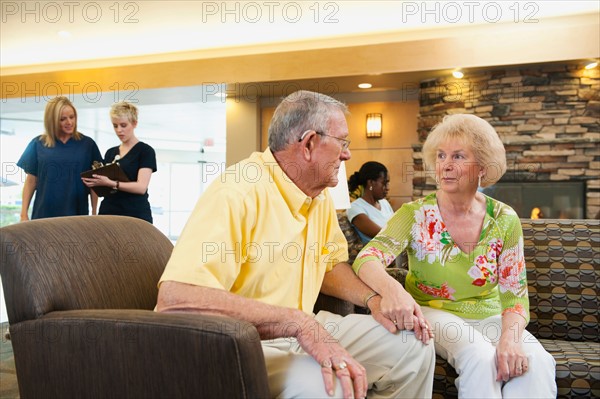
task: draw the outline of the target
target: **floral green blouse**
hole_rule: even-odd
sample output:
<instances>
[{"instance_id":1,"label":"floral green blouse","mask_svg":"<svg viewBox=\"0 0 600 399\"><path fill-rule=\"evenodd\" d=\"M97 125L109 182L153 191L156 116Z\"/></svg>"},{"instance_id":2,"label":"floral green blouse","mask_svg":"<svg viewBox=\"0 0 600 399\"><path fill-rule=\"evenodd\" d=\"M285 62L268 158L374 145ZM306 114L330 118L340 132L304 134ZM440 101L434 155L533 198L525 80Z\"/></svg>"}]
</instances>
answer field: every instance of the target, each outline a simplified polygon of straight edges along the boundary
<instances>
[{"instance_id":1,"label":"floral green blouse","mask_svg":"<svg viewBox=\"0 0 600 399\"><path fill-rule=\"evenodd\" d=\"M529 310L522 230L518 216L510 206L486 196L487 209L479 241L469 253L463 252L453 241L442 219L435 193L416 201L404 204L394 215L378 235L360 251L352 267L356 273L365 262L375 260L389 266L399 254L406 249L409 261L409 271L406 279L405 288L421 306L443 309L464 318L481 319L494 315L512 312L519 314L529 321Z\"/></svg>"}]
</instances>

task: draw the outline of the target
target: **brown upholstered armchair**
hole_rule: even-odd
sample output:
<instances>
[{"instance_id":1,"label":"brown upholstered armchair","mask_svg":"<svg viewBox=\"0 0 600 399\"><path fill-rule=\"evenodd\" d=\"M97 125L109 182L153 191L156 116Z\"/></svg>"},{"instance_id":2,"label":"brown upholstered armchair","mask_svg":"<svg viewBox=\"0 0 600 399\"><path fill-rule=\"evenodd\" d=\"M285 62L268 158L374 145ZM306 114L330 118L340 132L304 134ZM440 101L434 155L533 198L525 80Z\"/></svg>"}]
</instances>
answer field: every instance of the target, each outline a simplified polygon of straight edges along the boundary
<instances>
[{"instance_id":1,"label":"brown upholstered armchair","mask_svg":"<svg viewBox=\"0 0 600 399\"><path fill-rule=\"evenodd\" d=\"M5 294L20 395L23 399L32 398L260 398L269 396L265 365L258 332L251 324L224 317L182 314L163 314L153 312L157 295L157 283L172 250L172 243L153 226L139 219L117 216L77 216L30 221L0 229L1 251L0 271Z\"/></svg>"}]
</instances>

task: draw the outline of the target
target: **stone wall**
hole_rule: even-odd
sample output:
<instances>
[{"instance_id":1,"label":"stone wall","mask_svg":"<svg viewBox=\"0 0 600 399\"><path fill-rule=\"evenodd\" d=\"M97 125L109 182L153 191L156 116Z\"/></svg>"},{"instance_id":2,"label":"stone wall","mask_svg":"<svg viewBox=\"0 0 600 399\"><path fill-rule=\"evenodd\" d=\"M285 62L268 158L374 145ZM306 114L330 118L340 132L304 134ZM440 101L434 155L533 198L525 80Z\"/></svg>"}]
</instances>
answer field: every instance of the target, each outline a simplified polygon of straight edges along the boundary
<instances>
[{"instance_id":1,"label":"stone wall","mask_svg":"<svg viewBox=\"0 0 600 399\"><path fill-rule=\"evenodd\" d=\"M530 66L492 70L470 74L466 73L463 79L438 79L421 82L420 107L418 130L419 138L422 143L433 126L447 114L464 113L474 114L488 120L495 128L505 145L507 153L508 169L501 181L562 181L577 180L586 182L586 218L594 218L600 210L600 72L598 68L586 70L581 66L565 64L549 64L534 67ZM419 198L435 189L434 175L424 172L421 154L421 143L413 146L414 155L413 198Z\"/></svg>"}]
</instances>

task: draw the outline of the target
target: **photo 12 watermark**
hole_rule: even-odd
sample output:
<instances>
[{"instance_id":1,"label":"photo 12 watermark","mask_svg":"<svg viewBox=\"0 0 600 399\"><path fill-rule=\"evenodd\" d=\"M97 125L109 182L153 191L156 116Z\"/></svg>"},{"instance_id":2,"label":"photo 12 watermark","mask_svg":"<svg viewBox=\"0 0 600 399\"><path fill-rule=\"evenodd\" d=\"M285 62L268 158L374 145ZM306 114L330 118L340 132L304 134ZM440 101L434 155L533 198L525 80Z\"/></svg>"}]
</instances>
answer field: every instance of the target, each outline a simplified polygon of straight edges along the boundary
<instances>
[{"instance_id":1,"label":"photo 12 watermark","mask_svg":"<svg viewBox=\"0 0 600 399\"><path fill-rule=\"evenodd\" d=\"M1 1L1 23L38 23L61 24L84 23L95 24L106 21L128 24L139 23L139 13L140 9L139 2L128 1L124 2L110 1L65 1L61 2L47 1Z\"/></svg>"},{"instance_id":2,"label":"photo 12 watermark","mask_svg":"<svg viewBox=\"0 0 600 399\"><path fill-rule=\"evenodd\" d=\"M306 22L331 24L340 22L340 6L338 2L328 1L264 1L260 2L252 1L221 1L217 2L201 1L201 23L248 23L252 24L261 23L289 23L293 24Z\"/></svg>"},{"instance_id":3,"label":"photo 12 watermark","mask_svg":"<svg viewBox=\"0 0 600 399\"><path fill-rule=\"evenodd\" d=\"M536 17L540 10L539 2L505 1L403 1L401 8L401 21L404 25L408 23L417 24L447 23L451 24L466 23L496 23L502 21L511 21L515 23L538 23L539 21Z\"/></svg>"},{"instance_id":4,"label":"photo 12 watermark","mask_svg":"<svg viewBox=\"0 0 600 399\"><path fill-rule=\"evenodd\" d=\"M103 83L92 81L84 82L78 81L68 82L34 82L32 83L4 80L1 82L2 104L17 98L23 103L33 102L38 103L45 103L57 96L64 96L73 102L80 100L90 104L95 104L108 97L113 102L126 101L132 103L139 103L137 96L140 89L139 85L135 82L117 82Z\"/></svg>"}]
</instances>

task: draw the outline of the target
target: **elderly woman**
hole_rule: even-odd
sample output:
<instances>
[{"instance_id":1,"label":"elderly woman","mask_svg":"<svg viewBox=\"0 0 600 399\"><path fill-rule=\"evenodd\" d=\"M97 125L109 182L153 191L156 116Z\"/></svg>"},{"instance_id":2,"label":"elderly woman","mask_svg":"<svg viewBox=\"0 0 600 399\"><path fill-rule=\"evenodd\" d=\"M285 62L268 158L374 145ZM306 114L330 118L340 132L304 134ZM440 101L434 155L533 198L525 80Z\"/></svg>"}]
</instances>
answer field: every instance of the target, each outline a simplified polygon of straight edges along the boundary
<instances>
[{"instance_id":1,"label":"elderly woman","mask_svg":"<svg viewBox=\"0 0 600 399\"><path fill-rule=\"evenodd\" d=\"M432 327L437 354L448 360L460 376L456 380L459 397L487 398L518 397L555 398L557 391L555 380L555 360L525 328L529 318L526 274L523 247L523 236L519 218L512 208L481 193L478 189L495 183L506 171L505 151L502 143L492 126L481 118L471 115L450 115L432 130L423 147L424 160L428 168L434 168L438 190L422 199L402 205L385 227L359 254L353 266L356 273L382 297L381 306L383 313L401 329L414 329L417 334L425 333ZM404 288L386 273L383 266L390 264L398 254L405 250L409 259L409 270Z\"/></svg>"}]
</instances>

